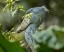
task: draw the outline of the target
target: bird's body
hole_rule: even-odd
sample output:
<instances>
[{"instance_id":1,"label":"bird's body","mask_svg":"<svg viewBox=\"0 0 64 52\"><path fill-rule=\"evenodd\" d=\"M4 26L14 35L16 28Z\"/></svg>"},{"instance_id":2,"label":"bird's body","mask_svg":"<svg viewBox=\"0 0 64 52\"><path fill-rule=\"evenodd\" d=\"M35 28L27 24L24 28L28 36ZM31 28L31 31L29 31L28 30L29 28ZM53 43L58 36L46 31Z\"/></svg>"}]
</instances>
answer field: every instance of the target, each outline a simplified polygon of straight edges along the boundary
<instances>
[{"instance_id":1,"label":"bird's body","mask_svg":"<svg viewBox=\"0 0 64 52\"><path fill-rule=\"evenodd\" d=\"M35 47L36 43L33 38L32 36L37 30L40 24L44 21L46 14L49 10L44 6L40 7L38 7L32 8L26 11L26 13L24 17L25 17L23 21L17 30L17 32L21 30L24 30L25 28L25 38L32 51L32 52L36 52L34 50L34 45ZM30 17L30 19L27 18ZM26 16L29 15L31 16Z\"/></svg>"},{"instance_id":2,"label":"bird's body","mask_svg":"<svg viewBox=\"0 0 64 52\"><path fill-rule=\"evenodd\" d=\"M34 45L35 47L36 43L32 37L32 36L38 28L37 25L33 24L32 24L28 26L25 32L25 38L28 44L28 47L29 45L32 51L34 51ZM29 39L29 37L30 37L30 38ZM32 50L32 49L33 49L33 50Z\"/></svg>"}]
</instances>

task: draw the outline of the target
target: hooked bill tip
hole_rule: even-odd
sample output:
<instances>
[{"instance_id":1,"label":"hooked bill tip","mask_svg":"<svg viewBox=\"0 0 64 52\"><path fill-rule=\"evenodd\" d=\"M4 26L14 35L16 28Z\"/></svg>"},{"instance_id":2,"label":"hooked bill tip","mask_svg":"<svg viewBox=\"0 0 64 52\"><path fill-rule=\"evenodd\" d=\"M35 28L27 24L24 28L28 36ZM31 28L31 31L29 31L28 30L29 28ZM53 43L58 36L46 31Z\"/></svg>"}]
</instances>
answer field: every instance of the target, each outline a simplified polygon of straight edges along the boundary
<instances>
[{"instance_id":1,"label":"hooked bill tip","mask_svg":"<svg viewBox=\"0 0 64 52\"><path fill-rule=\"evenodd\" d=\"M43 4L42 9L43 7L44 11L49 12L49 11Z\"/></svg>"}]
</instances>

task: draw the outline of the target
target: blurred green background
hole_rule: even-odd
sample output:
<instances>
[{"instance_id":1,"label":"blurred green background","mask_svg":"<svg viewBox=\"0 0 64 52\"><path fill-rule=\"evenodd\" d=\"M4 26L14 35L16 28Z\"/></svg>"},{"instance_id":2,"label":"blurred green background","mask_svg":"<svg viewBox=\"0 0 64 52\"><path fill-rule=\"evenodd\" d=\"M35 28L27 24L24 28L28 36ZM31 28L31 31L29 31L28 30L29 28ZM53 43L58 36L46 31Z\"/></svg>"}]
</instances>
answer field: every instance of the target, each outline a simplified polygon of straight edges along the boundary
<instances>
[{"instance_id":1,"label":"blurred green background","mask_svg":"<svg viewBox=\"0 0 64 52\"><path fill-rule=\"evenodd\" d=\"M51 12L48 13L44 22L44 24L46 28L50 26L51 25L55 25L56 24L60 26L64 27L64 0L21 0L17 2L16 2L14 6L14 9L16 9L16 8L19 4L25 7L23 8L26 10L28 10L30 8L37 7L45 5L49 10ZM2 10L5 6L7 4L3 1L5 0L0 0L0 23L2 23L3 27L2 26L2 31L10 30L10 29L14 27L16 29L18 27L22 20L21 17L16 17L18 16L12 17L10 12L7 8L5 12L2 12ZM4 52L1 47L0 48L0 52ZM23 13L20 13L22 17L25 13L21 12ZM20 23L19 21L20 19Z\"/></svg>"}]
</instances>

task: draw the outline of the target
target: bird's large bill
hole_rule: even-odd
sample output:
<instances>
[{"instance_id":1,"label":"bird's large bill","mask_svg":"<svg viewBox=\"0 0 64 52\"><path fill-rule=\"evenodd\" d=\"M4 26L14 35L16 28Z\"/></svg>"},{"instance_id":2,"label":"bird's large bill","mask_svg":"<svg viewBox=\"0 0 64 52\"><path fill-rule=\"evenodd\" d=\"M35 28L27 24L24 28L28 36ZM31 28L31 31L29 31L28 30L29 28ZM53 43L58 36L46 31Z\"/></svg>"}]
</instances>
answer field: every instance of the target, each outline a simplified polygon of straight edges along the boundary
<instances>
[{"instance_id":1,"label":"bird's large bill","mask_svg":"<svg viewBox=\"0 0 64 52\"><path fill-rule=\"evenodd\" d=\"M18 27L17 32L21 30L23 30L30 24L30 20L29 19L25 17L20 26Z\"/></svg>"}]
</instances>

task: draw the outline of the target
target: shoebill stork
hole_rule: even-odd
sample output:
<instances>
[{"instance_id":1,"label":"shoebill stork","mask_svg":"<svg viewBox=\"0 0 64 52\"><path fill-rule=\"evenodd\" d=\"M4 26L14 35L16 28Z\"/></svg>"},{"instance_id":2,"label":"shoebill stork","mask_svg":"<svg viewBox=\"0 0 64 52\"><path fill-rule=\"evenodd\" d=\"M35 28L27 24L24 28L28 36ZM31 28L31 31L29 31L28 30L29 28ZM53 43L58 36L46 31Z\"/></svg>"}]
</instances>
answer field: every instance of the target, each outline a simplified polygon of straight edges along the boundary
<instances>
[{"instance_id":1,"label":"shoebill stork","mask_svg":"<svg viewBox=\"0 0 64 52\"><path fill-rule=\"evenodd\" d=\"M44 6L40 6L42 7L37 7L31 8L27 10L24 16L24 18L20 26L18 27L17 32L18 33L23 32L21 31L25 30L25 38L30 48L31 48L32 52L36 52L34 48L34 47L37 43L35 41L32 36L38 29L39 25L41 25L41 24L44 20L46 16L46 14L49 10Z\"/></svg>"}]
</instances>

